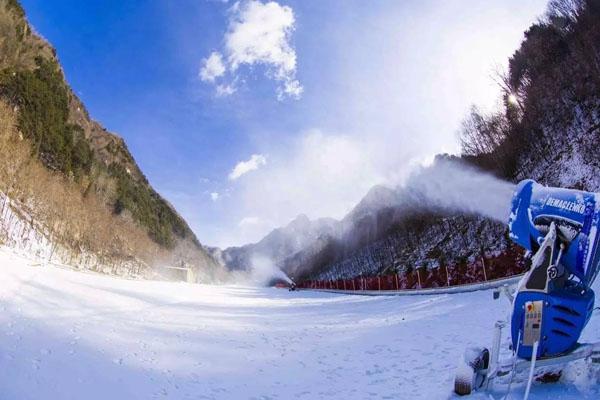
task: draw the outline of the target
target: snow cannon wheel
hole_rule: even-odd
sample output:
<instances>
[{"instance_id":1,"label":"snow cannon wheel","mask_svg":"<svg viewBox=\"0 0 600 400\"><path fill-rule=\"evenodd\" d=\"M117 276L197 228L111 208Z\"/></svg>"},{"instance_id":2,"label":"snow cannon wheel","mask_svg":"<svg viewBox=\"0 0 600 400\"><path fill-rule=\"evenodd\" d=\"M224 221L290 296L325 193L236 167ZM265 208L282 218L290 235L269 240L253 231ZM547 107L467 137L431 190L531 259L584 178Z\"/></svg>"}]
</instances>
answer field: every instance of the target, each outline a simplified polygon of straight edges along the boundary
<instances>
[{"instance_id":1,"label":"snow cannon wheel","mask_svg":"<svg viewBox=\"0 0 600 400\"><path fill-rule=\"evenodd\" d=\"M462 358L460 359L455 377L455 393L461 396L468 395L482 387L486 380L489 364L490 354L487 348L474 347L466 349L466 350Z\"/></svg>"}]
</instances>

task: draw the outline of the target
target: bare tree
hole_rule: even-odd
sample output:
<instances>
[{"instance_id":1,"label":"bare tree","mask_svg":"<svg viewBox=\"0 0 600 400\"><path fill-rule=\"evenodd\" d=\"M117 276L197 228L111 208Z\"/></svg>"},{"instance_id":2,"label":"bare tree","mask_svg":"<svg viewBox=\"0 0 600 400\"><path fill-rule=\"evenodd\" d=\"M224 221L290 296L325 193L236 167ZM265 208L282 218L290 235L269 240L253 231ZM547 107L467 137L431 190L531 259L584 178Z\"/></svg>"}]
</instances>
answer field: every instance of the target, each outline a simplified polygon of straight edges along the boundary
<instances>
[{"instance_id":1,"label":"bare tree","mask_svg":"<svg viewBox=\"0 0 600 400\"><path fill-rule=\"evenodd\" d=\"M503 114L499 113L484 115L476 106L472 106L469 114L463 121L461 125L460 136L461 147L463 154L477 156L475 155L490 154L500 146L506 137L508 127L507 122Z\"/></svg>"},{"instance_id":2,"label":"bare tree","mask_svg":"<svg viewBox=\"0 0 600 400\"><path fill-rule=\"evenodd\" d=\"M561 18L565 20L571 25L578 21L584 9L586 4L586 0L551 0L548 5L547 12L547 16L551 19L557 17Z\"/></svg>"},{"instance_id":3,"label":"bare tree","mask_svg":"<svg viewBox=\"0 0 600 400\"><path fill-rule=\"evenodd\" d=\"M139 276L141 267L153 263L158 256L166 260L168 252L152 241L144 230L132 221L115 216L103 201L91 191L84 193L89 186L79 184L59 174L48 170L31 154L31 144L18 133L16 126L16 111L0 100L0 190L21 204L32 217L31 223L41 224L46 227L53 245L61 252L68 250L64 258L79 260L82 252L99 256L115 272L122 270L121 265L131 266ZM97 261L83 261L82 262L97 265ZM93 256L90 260L99 259Z\"/></svg>"}]
</instances>

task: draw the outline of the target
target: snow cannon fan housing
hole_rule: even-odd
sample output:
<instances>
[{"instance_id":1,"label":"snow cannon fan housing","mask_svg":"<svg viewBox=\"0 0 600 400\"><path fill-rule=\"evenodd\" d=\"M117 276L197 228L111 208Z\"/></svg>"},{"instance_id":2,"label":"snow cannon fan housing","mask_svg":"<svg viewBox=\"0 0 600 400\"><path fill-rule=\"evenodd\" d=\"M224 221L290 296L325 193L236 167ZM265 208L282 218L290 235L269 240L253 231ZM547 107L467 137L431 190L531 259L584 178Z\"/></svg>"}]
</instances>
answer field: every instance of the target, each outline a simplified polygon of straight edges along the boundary
<instances>
[{"instance_id":1,"label":"snow cannon fan housing","mask_svg":"<svg viewBox=\"0 0 600 400\"><path fill-rule=\"evenodd\" d=\"M559 239L566 247L561 262L568 272L577 276L586 287L590 286L595 278L598 271L600 259L597 249L598 245L597 228L598 228L600 205L596 194L588 192L558 188L545 187L531 180L524 180L519 183L513 197L509 224L510 238L515 242L530 251L536 252L549 231L551 222L555 223Z\"/></svg>"},{"instance_id":2,"label":"snow cannon fan housing","mask_svg":"<svg viewBox=\"0 0 600 400\"><path fill-rule=\"evenodd\" d=\"M534 254L531 267L521 281L514 301L511 325L513 347L518 349L519 357L531 359L534 341L539 343L537 357L552 357L569 351L576 347L580 334L590 318L594 302L594 293L590 287L597 275L600 259L598 248L599 237L598 232L600 197L594 193L560 188L545 187L531 180L524 180L518 184L513 196L509 223L509 235L512 240Z\"/></svg>"}]
</instances>

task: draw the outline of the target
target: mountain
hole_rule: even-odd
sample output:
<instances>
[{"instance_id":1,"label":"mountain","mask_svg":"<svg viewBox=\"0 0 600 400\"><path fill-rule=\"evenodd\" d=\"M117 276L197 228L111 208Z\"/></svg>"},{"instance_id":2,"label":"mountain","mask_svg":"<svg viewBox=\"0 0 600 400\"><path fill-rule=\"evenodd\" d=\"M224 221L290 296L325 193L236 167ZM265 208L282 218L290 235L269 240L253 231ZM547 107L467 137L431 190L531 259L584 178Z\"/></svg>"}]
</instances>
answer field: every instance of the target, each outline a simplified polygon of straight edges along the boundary
<instances>
[{"instance_id":1,"label":"mountain","mask_svg":"<svg viewBox=\"0 0 600 400\"><path fill-rule=\"evenodd\" d=\"M361 200L343 220L356 220L369 215L378 210L397 206L401 201L399 192L391 188L381 185L376 185L370 189L367 193Z\"/></svg>"},{"instance_id":2,"label":"mountain","mask_svg":"<svg viewBox=\"0 0 600 400\"><path fill-rule=\"evenodd\" d=\"M401 195L396 191L381 184L372 188L350 213L339 221L332 218L323 218L311 221L306 215L300 214L286 226L272 231L257 243L249 244L239 247L231 247L221 251L214 249L215 255L220 258L223 263L233 270L243 270L252 266L252 258L256 256L268 257L272 262L293 274L298 271L293 271L285 267L290 259L308 249L314 250L324 244L334 241L348 241L348 236L355 233L355 227L360 225L371 227L377 224L377 214L381 209L399 207Z\"/></svg>"},{"instance_id":3,"label":"mountain","mask_svg":"<svg viewBox=\"0 0 600 400\"><path fill-rule=\"evenodd\" d=\"M471 165L511 182L532 178L544 184L600 192L600 158L596 147L600 137L600 0L583 0L579 2L551 2L546 15L528 29L520 47L509 60L509 70L502 80L504 95L502 108L484 115L474 106L461 127L462 156L438 156L437 160ZM476 257L502 253L512 246L507 236L505 224L467 212L439 208L427 203L424 198L406 189L377 186L372 188L353 210L341 221L334 234L313 235L303 248L291 247L277 258L277 266L300 279L333 279L376 274L423 266L434 267L448 263L460 263ZM244 252L254 250L254 244L235 249L237 259L244 258ZM266 242L261 241L263 252L269 253Z\"/></svg>"},{"instance_id":4,"label":"mountain","mask_svg":"<svg viewBox=\"0 0 600 400\"><path fill-rule=\"evenodd\" d=\"M458 215L447 210L426 204L419 195L404 187L392 188L380 185L372 188L356 206L340 221L331 219L311 221L305 216L301 215L285 227L274 230L258 243L226 249L222 252L222 262L232 269L246 269L252 265L252 258L259 255L269 257L276 266L297 279L317 278L328 279L378 274L382 272L400 270L421 265L434 266L453 261L464 260L480 254L483 248L489 252L500 252L508 248L509 244L504 225L473 215Z\"/></svg>"},{"instance_id":5,"label":"mountain","mask_svg":"<svg viewBox=\"0 0 600 400\"><path fill-rule=\"evenodd\" d=\"M339 222L330 218L324 218L312 221L305 215L300 215L284 227L273 230L260 241L254 244L250 244L240 247L230 247L219 253L223 263L233 270L245 270L252 267L253 258L259 256L268 258L276 264L282 263L289 257L293 255L324 237L333 237L338 236L341 226Z\"/></svg>"},{"instance_id":6,"label":"mountain","mask_svg":"<svg viewBox=\"0 0 600 400\"><path fill-rule=\"evenodd\" d=\"M213 279L221 268L198 241L186 222L169 203L154 190L130 153L123 139L92 119L84 105L68 85L54 49L30 27L23 9L17 0L0 0L0 120L2 124L0 189L44 227L43 233L63 249L70 259L86 254L98 259L97 264L110 264L134 261L145 269L160 264L188 264L204 279Z\"/></svg>"}]
</instances>

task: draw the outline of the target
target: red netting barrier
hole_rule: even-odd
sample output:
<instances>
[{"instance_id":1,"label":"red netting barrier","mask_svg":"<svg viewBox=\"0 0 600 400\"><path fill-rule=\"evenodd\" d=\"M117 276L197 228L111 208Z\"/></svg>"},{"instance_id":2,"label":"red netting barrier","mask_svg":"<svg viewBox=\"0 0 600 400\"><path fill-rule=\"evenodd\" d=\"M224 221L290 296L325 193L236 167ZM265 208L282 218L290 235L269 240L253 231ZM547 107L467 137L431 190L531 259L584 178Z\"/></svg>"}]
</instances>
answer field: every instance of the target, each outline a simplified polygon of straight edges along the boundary
<instances>
[{"instance_id":1,"label":"red netting barrier","mask_svg":"<svg viewBox=\"0 0 600 400\"><path fill-rule=\"evenodd\" d=\"M446 265L430 269L420 268L403 272L398 274L369 277L358 277L351 279L327 280L312 280L300 282L297 286L300 288L356 291L357 290L383 291L388 290L400 290L426 288L432 288L477 283L513 276L525 272L526 267L522 252L511 247L505 252L495 256L481 257L469 263L465 261Z\"/></svg>"}]
</instances>

